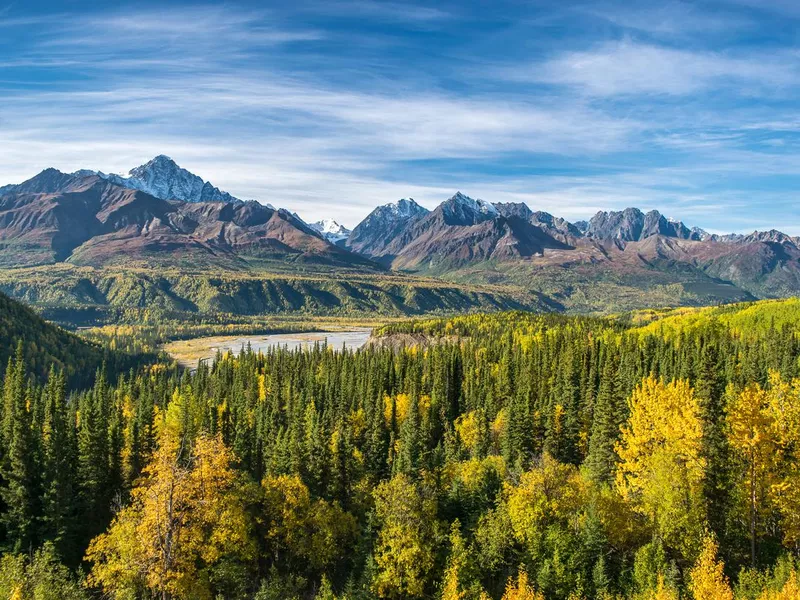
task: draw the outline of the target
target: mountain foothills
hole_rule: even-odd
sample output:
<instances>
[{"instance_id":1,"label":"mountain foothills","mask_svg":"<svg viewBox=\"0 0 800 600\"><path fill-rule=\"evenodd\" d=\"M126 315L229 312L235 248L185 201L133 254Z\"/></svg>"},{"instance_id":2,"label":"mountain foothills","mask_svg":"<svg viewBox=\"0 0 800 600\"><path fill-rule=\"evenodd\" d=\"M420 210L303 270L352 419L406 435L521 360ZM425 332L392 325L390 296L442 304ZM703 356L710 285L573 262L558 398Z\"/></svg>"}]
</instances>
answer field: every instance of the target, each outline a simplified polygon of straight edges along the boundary
<instances>
[{"instance_id":1,"label":"mountain foothills","mask_svg":"<svg viewBox=\"0 0 800 600\"><path fill-rule=\"evenodd\" d=\"M793 600L800 598L800 302L796 299L596 317L510 312L396 322L375 330L372 342L358 351L321 347L221 355L191 372L163 359L135 369L106 362L91 381L69 385L57 360L46 378L36 373L49 357L96 350L0 296L0 347L16 347L3 373L0 415L0 596L13 599L334 600Z\"/></svg>"},{"instance_id":2,"label":"mountain foothills","mask_svg":"<svg viewBox=\"0 0 800 600\"><path fill-rule=\"evenodd\" d=\"M168 304L196 312L214 309L208 293L238 312L318 310L346 312L355 306L388 314L415 314L429 310L454 310L519 307L576 312L609 312L647 307L703 304L788 296L800 292L800 240L776 231L720 236L668 219L657 211L643 212L635 208L598 213L588 221L574 223L519 203L492 203L457 193L430 211L408 198L377 208L351 231L331 219L309 224L290 211L252 201L241 201L184 169L163 155L121 176L86 170L68 174L50 168L24 183L0 187L0 289L13 296L44 305L144 308L153 295L169 299ZM459 286L468 297L495 298L491 303L438 300L421 309L402 300L423 288L442 298ZM312 296L319 301L309 306L292 298L299 292L294 276L316 277ZM267 280L274 275L284 275L288 292L272 291ZM177 276L197 273L199 283L192 289L175 283ZM241 301L247 290L254 278L263 282L253 301ZM112 293L112 283L126 280L124 294ZM235 280L228 293L219 282ZM38 268L62 262L62 269ZM390 280L401 287L388 288L384 284ZM136 268L149 276L131 275Z\"/></svg>"},{"instance_id":3,"label":"mountain foothills","mask_svg":"<svg viewBox=\"0 0 800 600\"><path fill-rule=\"evenodd\" d=\"M43 380L54 368L60 371L71 386L90 383L94 378L96 371L102 367L120 371L153 360L153 355L132 356L109 351L47 322L32 310L0 293L0 364L5 366L16 353L25 362L28 372L38 380Z\"/></svg>"}]
</instances>

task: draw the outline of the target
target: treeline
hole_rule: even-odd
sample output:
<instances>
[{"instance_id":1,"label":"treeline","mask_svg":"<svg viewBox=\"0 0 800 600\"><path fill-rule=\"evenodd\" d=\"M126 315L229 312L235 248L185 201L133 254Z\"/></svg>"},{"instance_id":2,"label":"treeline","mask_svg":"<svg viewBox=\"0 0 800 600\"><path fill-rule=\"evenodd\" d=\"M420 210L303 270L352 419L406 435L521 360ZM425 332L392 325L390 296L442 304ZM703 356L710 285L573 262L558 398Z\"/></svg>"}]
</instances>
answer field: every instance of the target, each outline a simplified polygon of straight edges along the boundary
<instances>
[{"instance_id":1,"label":"treeline","mask_svg":"<svg viewBox=\"0 0 800 600\"><path fill-rule=\"evenodd\" d=\"M116 598L458 598L637 599L666 598L776 600L797 598L800 531L800 347L797 304L785 303L782 321L748 318L746 331L709 311L639 328L615 320L512 313L470 316L393 325L385 331L425 334L441 342L397 350L373 346L354 352L325 349L222 357L190 374L162 364L111 379L101 369L91 390L69 393L58 371L40 388L26 376L24 354L10 360L4 380L0 436L0 538L6 554L0 569L0 592L35 598L35 588L60 589L60 598L103 593ZM88 574L82 584L57 562Z\"/></svg>"}]
</instances>

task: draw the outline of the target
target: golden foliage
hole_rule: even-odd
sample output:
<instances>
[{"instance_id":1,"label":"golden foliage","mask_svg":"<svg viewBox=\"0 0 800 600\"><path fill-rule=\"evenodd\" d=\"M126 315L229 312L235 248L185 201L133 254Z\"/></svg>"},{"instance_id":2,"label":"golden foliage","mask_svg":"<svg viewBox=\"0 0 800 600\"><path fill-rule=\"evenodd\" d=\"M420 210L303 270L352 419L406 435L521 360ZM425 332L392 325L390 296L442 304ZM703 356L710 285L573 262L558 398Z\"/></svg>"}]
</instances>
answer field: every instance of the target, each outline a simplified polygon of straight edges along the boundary
<instances>
[{"instance_id":1,"label":"golden foliage","mask_svg":"<svg viewBox=\"0 0 800 600\"><path fill-rule=\"evenodd\" d=\"M435 549L433 544L436 534L436 507L434 499L428 497L406 475L398 474L388 481L380 484L374 492L375 508L377 516L382 525L379 533L375 558L378 569L372 585L380 598L419 598L425 595L427 578L435 563Z\"/></svg>"},{"instance_id":2,"label":"golden foliage","mask_svg":"<svg viewBox=\"0 0 800 600\"><path fill-rule=\"evenodd\" d=\"M307 487L297 475L282 475L264 478L262 484L265 495L267 535L268 541L277 553L286 552L293 558L309 562L316 568L322 569L332 564L353 541L356 530L356 523L354 517L344 511L335 503L331 504L322 499L313 500Z\"/></svg>"},{"instance_id":3,"label":"golden foliage","mask_svg":"<svg viewBox=\"0 0 800 600\"><path fill-rule=\"evenodd\" d=\"M704 519L702 489L705 466L702 450L703 431L699 404L688 382L680 380L665 384L651 376L643 380L634 391L630 400L630 418L622 430L622 438L615 448L621 460L616 475L616 485L621 495L635 511L647 517L666 542L690 556L699 543Z\"/></svg>"},{"instance_id":4,"label":"golden foliage","mask_svg":"<svg viewBox=\"0 0 800 600\"><path fill-rule=\"evenodd\" d=\"M391 426L393 415L398 427L403 421L407 413L410 400L409 394L400 393L393 397L388 395L384 396L384 415L386 426Z\"/></svg>"},{"instance_id":5,"label":"golden foliage","mask_svg":"<svg viewBox=\"0 0 800 600\"><path fill-rule=\"evenodd\" d=\"M800 599L800 582L798 579L797 572L793 571L784 585L781 590L777 591L766 590L759 598L758 600L796 600Z\"/></svg>"},{"instance_id":6,"label":"golden foliage","mask_svg":"<svg viewBox=\"0 0 800 600\"><path fill-rule=\"evenodd\" d=\"M575 466L562 464L545 453L541 465L523 474L517 486L506 484L505 491L507 508L515 538L520 542L530 547L534 547L545 532L548 525L556 520L572 519L578 514L585 502L587 489L586 484Z\"/></svg>"},{"instance_id":7,"label":"golden foliage","mask_svg":"<svg viewBox=\"0 0 800 600\"><path fill-rule=\"evenodd\" d=\"M131 492L132 502L116 516L108 531L94 539L88 548L86 557L93 565L88 579L90 584L102 588L106 593L116 595L131 593L143 588L176 598L195 599L211 598L207 570L223 558L237 557L243 561L252 560L255 551L251 535L251 525L240 493L242 484L232 465L232 456L219 437L199 436L187 460L181 459L182 449L177 440L166 434L153 460L146 468L140 485Z\"/></svg>"},{"instance_id":8,"label":"golden foliage","mask_svg":"<svg viewBox=\"0 0 800 600\"><path fill-rule=\"evenodd\" d=\"M521 569L515 581L513 577L508 579L502 600L544 600L544 596L540 593L538 593L528 584L528 574Z\"/></svg>"},{"instance_id":9,"label":"golden foliage","mask_svg":"<svg viewBox=\"0 0 800 600\"><path fill-rule=\"evenodd\" d=\"M464 447L470 450L474 449L479 439L479 426L476 411L471 411L460 416L455 420L454 427L461 443Z\"/></svg>"},{"instance_id":10,"label":"golden foliage","mask_svg":"<svg viewBox=\"0 0 800 600\"><path fill-rule=\"evenodd\" d=\"M780 484L777 470L780 458L779 452L781 448L773 410L770 406L770 394L758 384L750 384L737 395L729 385L728 394L731 399L729 403L727 419L728 429L728 440L731 448L741 461L743 467L740 479L741 483L738 496L744 521L748 522L750 531L753 553L764 520L772 505L772 489L775 484ZM785 499L789 496L782 494Z\"/></svg>"},{"instance_id":11,"label":"golden foliage","mask_svg":"<svg viewBox=\"0 0 800 600\"><path fill-rule=\"evenodd\" d=\"M723 563L717 560L717 554L718 546L712 537L707 537L704 541L702 551L689 575L690 589L694 600L733 600L733 593L727 577L725 576Z\"/></svg>"},{"instance_id":12,"label":"golden foliage","mask_svg":"<svg viewBox=\"0 0 800 600\"><path fill-rule=\"evenodd\" d=\"M656 589L642 597L641 600L679 600L679 595L677 591L671 587L665 584L663 576L659 576L658 583Z\"/></svg>"}]
</instances>

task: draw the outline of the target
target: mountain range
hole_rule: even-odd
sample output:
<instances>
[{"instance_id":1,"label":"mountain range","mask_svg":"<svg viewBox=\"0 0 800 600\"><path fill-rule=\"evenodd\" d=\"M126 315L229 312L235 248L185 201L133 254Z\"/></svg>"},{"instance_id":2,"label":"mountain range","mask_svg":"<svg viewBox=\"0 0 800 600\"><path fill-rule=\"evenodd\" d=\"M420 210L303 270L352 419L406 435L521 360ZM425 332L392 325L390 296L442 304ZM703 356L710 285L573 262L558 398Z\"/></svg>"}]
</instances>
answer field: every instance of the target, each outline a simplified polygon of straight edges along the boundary
<instances>
[{"instance_id":1,"label":"mountain range","mask_svg":"<svg viewBox=\"0 0 800 600\"><path fill-rule=\"evenodd\" d=\"M157 157L145 165L133 170L127 179L85 171L68 174L50 168L19 185L7 186L0 191L0 265L8 267L65 262L82 265L129 264L138 259L150 264L178 263L195 267L207 265L241 268L254 260L272 259L371 268L372 264L362 257L332 244L290 212L254 201L238 200L179 167L164 157Z\"/></svg>"},{"instance_id":2,"label":"mountain range","mask_svg":"<svg viewBox=\"0 0 800 600\"><path fill-rule=\"evenodd\" d=\"M800 240L775 230L747 235L715 235L666 217L656 210L644 212L636 208L599 212L589 220L574 223L542 211L533 211L523 203L493 203L457 193L430 211L409 198L378 207L351 231L330 218L310 224L289 211L234 197L161 155L123 176L87 170L67 174L51 168L20 184L0 187L0 266L17 267L63 262L97 267L134 264L199 269L253 270L280 265L294 270L312 265L377 274L388 270L421 274L457 282L514 286L521 291L545 295L548 303L566 310L609 310L646 304L688 304L792 295L800 292Z\"/></svg>"},{"instance_id":3,"label":"mountain range","mask_svg":"<svg viewBox=\"0 0 800 600\"><path fill-rule=\"evenodd\" d=\"M402 200L402 210L394 203L379 207L354 229L344 246L394 270L406 270L476 282L525 284L525 273L532 278L558 273L553 279L564 280L564 271L573 272L566 287L599 279L626 279L634 283L638 276L644 284L692 283L696 289L711 290L712 299L718 291L726 297L735 287L743 296L764 297L791 295L800 292L800 239L774 230L743 235L715 235L669 218L654 210L645 213L637 208L627 208L621 211L600 211L588 221L572 223L542 211L533 211L523 203L491 203L473 199L459 192L429 212L411 200Z\"/></svg>"}]
</instances>

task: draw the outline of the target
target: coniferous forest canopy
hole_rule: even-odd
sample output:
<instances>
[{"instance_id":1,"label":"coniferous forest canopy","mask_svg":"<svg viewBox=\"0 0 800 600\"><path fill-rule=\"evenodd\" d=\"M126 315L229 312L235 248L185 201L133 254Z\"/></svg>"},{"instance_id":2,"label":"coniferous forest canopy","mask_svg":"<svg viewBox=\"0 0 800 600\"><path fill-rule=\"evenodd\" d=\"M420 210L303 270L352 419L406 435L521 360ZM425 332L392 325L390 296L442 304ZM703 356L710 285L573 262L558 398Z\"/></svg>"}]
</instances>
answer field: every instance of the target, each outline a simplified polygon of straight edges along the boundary
<instances>
[{"instance_id":1,"label":"coniferous forest canopy","mask_svg":"<svg viewBox=\"0 0 800 600\"><path fill-rule=\"evenodd\" d=\"M603 318L513 312L395 322L375 331L376 342L356 351L325 348L222 356L192 372L161 358L139 366L107 351L104 362L92 363L99 350L43 323L42 345L31 344L24 329L2 340L12 347L3 378L0 429L0 596L12 598L280 598L603 599L786 600L800 597L798 554L800 544L800 300L790 299L703 309L640 312ZM96 370L90 383L69 379L75 365ZM87 354L51 346L82 343Z\"/></svg>"}]
</instances>

